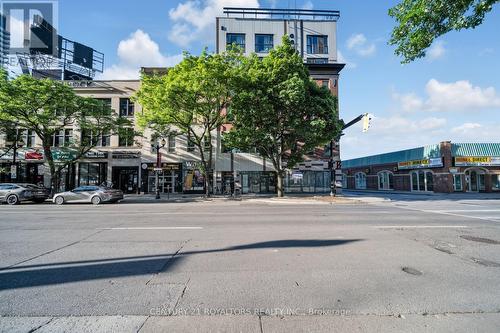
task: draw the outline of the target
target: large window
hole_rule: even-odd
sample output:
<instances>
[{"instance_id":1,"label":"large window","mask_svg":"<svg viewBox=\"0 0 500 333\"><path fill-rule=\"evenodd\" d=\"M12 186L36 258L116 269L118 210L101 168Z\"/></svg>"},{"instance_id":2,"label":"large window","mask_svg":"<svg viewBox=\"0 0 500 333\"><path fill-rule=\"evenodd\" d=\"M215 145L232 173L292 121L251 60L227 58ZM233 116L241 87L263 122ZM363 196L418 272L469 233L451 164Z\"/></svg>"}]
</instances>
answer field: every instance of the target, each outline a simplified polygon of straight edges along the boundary
<instances>
[{"instance_id":1,"label":"large window","mask_svg":"<svg viewBox=\"0 0 500 333\"><path fill-rule=\"evenodd\" d=\"M122 147L129 147L134 145L135 133L133 128L123 128L119 130L119 146Z\"/></svg>"},{"instance_id":2,"label":"large window","mask_svg":"<svg viewBox=\"0 0 500 333\"><path fill-rule=\"evenodd\" d=\"M361 172L355 174L355 188L358 189L366 189L366 174Z\"/></svg>"},{"instance_id":3,"label":"large window","mask_svg":"<svg viewBox=\"0 0 500 333\"><path fill-rule=\"evenodd\" d=\"M461 174L455 174L454 173L453 178L454 191L460 192L463 191L462 176Z\"/></svg>"},{"instance_id":4,"label":"large window","mask_svg":"<svg viewBox=\"0 0 500 333\"><path fill-rule=\"evenodd\" d=\"M56 132L53 137L53 146L56 147L61 147L70 145L73 141L73 130L71 129L64 129Z\"/></svg>"},{"instance_id":5,"label":"large window","mask_svg":"<svg viewBox=\"0 0 500 333\"><path fill-rule=\"evenodd\" d=\"M255 52L258 53L267 53L271 51L269 50L272 50L274 46L273 35L271 34L256 34L255 37Z\"/></svg>"},{"instance_id":6,"label":"large window","mask_svg":"<svg viewBox=\"0 0 500 333\"><path fill-rule=\"evenodd\" d=\"M20 129L9 129L6 134L6 140L8 143L12 143L12 144L17 141L18 145L21 145L25 147L33 147L35 144L35 135L34 131L30 130Z\"/></svg>"},{"instance_id":7,"label":"large window","mask_svg":"<svg viewBox=\"0 0 500 333\"><path fill-rule=\"evenodd\" d=\"M434 190L433 185L433 173L430 171L421 170L417 171L413 171L410 173L411 181L411 187L412 191L424 191L431 192Z\"/></svg>"},{"instance_id":8,"label":"large window","mask_svg":"<svg viewBox=\"0 0 500 333\"><path fill-rule=\"evenodd\" d=\"M176 148L176 136L174 134L170 134L168 138L168 152L175 152Z\"/></svg>"},{"instance_id":9,"label":"large window","mask_svg":"<svg viewBox=\"0 0 500 333\"><path fill-rule=\"evenodd\" d=\"M388 171L383 171L378 173L378 186L379 190L390 190L394 188L393 181L393 173Z\"/></svg>"},{"instance_id":10,"label":"large window","mask_svg":"<svg viewBox=\"0 0 500 333\"><path fill-rule=\"evenodd\" d=\"M110 146L110 136L109 132L103 133L98 133L94 134L92 131L88 130L82 130L82 137L81 139L83 144L86 145L94 146L99 147L105 147Z\"/></svg>"},{"instance_id":11,"label":"large window","mask_svg":"<svg viewBox=\"0 0 500 333\"><path fill-rule=\"evenodd\" d=\"M245 51L245 34L230 33L226 33L226 44L227 48L229 48L235 45L240 48L244 53Z\"/></svg>"},{"instance_id":12,"label":"large window","mask_svg":"<svg viewBox=\"0 0 500 333\"><path fill-rule=\"evenodd\" d=\"M134 102L133 102L128 98L120 98L120 102L119 111L120 117L132 117L134 116L135 108Z\"/></svg>"},{"instance_id":13,"label":"large window","mask_svg":"<svg viewBox=\"0 0 500 333\"><path fill-rule=\"evenodd\" d=\"M194 152L195 150L195 143L190 134L188 134L187 139L187 151L190 152Z\"/></svg>"},{"instance_id":14,"label":"large window","mask_svg":"<svg viewBox=\"0 0 500 333\"><path fill-rule=\"evenodd\" d=\"M78 186L91 185L99 186L105 182L107 178L107 163L79 163L79 181Z\"/></svg>"},{"instance_id":15,"label":"large window","mask_svg":"<svg viewBox=\"0 0 500 333\"><path fill-rule=\"evenodd\" d=\"M328 36L320 35L308 35L307 38L307 53L310 54L328 54Z\"/></svg>"},{"instance_id":16,"label":"large window","mask_svg":"<svg viewBox=\"0 0 500 333\"><path fill-rule=\"evenodd\" d=\"M493 174L492 176L491 174L492 180L492 190L495 191L500 191L500 174Z\"/></svg>"}]
</instances>

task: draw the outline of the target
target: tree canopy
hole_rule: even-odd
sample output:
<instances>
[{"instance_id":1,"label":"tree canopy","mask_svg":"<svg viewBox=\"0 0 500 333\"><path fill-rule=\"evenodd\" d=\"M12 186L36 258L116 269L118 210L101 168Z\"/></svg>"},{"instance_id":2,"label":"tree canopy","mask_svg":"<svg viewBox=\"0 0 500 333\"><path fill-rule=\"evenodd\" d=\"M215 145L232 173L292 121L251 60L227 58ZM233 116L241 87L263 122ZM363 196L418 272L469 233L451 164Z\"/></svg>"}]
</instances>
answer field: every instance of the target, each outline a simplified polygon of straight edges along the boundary
<instances>
[{"instance_id":1,"label":"tree canopy","mask_svg":"<svg viewBox=\"0 0 500 333\"><path fill-rule=\"evenodd\" d=\"M396 46L395 54L403 58L401 63L408 63L417 59L425 56L425 50L430 47L435 39L453 30L458 30L474 28L482 23L486 14L492 10L494 4L500 1L499 0L402 0L402 2L389 10L389 15L396 19L397 25L393 30L389 43Z\"/></svg>"},{"instance_id":2,"label":"tree canopy","mask_svg":"<svg viewBox=\"0 0 500 333\"><path fill-rule=\"evenodd\" d=\"M89 137L96 137L106 134L114 134L120 127L130 125L129 121L114 114L110 107L95 99L77 96L72 88L65 83L48 79L37 79L27 75L22 75L10 81L4 71L0 76L0 128L8 126L14 129L32 130L41 140L45 158L50 170L53 191L57 186L57 173L85 155L97 144L96 140L84 138ZM74 128L78 129L83 135L83 139L74 137L69 141L65 141L62 147L54 148L54 135L64 130ZM64 159L53 158L55 153L62 150L66 152Z\"/></svg>"},{"instance_id":3,"label":"tree canopy","mask_svg":"<svg viewBox=\"0 0 500 333\"><path fill-rule=\"evenodd\" d=\"M170 69L166 75L142 75L141 89L137 92L136 98L143 107L143 113L137 117L142 128L150 127L159 137L169 132L185 135L198 150L201 160L201 170L204 176L207 196L209 192L209 182L208 177L213 165L213 131L219 129L226 121L226 115L224 111L232 97L231 82L241 61L239 52L232 52L221 54L209 54L206 50L199 56L194 56L186 53L182 62Z\"/></svg>"},{"instance_id":4,"label":"tree canopy","mask_svg":"<svg viewBox=\"0 0 500 333\"><path fill-rule=\"evenodd\" d=\"M337 100L327 88L319 87L310 77L301 57L296 51L289 38L285 36L281 45L270 51L267 57L260 59L255 55L243 59L242 66L235 84L235 93L231 101L229 112L234 127L224 138L227 144L245 151L256 149L259 154L271 161L278 174L278 195L283 196L283 177L287 168L291 168L304 159L305 155L339 135L343 123L338 118Z\"/></svg>"}]
</instances>

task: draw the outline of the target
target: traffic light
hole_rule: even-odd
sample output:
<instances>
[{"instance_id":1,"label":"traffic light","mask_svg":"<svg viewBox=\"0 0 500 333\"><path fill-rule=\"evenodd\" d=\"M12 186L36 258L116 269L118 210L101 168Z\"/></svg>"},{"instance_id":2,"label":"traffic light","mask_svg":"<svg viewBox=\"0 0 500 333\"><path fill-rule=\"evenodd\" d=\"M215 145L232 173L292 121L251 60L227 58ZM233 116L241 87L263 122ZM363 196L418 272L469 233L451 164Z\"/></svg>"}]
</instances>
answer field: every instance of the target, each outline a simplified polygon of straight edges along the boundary
<instances>
[{"instance_id":1,"label":"traffic light","mask_svg":"<svg viewBox=\"0 0 500 333\"><path fill-rule=\"evenodd\" d=\"M371 125L372 115L366 113L363 118L363 133L367 132Z\"/></svg>"}]
</instances>

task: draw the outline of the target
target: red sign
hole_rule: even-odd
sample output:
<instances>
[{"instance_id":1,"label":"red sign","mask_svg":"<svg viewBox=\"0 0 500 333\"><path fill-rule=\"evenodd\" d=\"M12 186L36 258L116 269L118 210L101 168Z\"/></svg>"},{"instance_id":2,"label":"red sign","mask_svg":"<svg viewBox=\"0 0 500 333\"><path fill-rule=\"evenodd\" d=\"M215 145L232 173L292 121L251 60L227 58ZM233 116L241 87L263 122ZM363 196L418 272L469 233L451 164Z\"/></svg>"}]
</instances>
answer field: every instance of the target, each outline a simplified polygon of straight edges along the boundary
<instances>
[{"instance_id":1,"label":"red sign","mask_svg":"<svg viewBox=\"0 0 500 333\"><path fill-rule=\"evenodd\" d=\"M43 160L44 158L43 154L39 152L35 151L31 151L33 152L26 152L25 155L25 160Z\"/></svg>"}]
</instances>

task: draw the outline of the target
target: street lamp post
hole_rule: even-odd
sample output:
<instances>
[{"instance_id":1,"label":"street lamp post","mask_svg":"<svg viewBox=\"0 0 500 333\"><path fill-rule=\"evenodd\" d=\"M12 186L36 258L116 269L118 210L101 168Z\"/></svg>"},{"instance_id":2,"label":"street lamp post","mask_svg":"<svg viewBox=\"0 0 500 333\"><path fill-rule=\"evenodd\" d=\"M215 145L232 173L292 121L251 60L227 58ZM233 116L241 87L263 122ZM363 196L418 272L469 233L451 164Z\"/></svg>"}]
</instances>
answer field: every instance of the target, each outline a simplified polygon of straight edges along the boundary
<instances>
[{"instance_id":1,"label":"street lamp post","mask_svg":"<svg viewBox=\"0 0 500 333\"><path fill-rule=\"evenodd\" d=\"M156 151L157 155L157 165L155 170L156 176L156 199L160 199L159 177L159 175L162 169L161 166L161 158L160 149L165 147L166 145L166 140L162 139L161 143L157 142L155 146Z\"/></svg>"}]
</instances>

